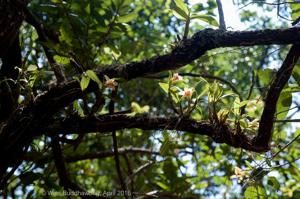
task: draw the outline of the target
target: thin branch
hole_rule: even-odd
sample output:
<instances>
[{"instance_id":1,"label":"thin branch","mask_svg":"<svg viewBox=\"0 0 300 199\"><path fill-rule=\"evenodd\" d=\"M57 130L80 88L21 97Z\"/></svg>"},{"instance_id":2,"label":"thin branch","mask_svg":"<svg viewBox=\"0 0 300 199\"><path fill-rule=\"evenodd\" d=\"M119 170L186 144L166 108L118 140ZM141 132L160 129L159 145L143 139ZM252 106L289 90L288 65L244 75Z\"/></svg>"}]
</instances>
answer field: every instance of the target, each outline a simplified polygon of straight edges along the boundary
<instances>
[{"instance_id":1,"label":"thin branch","mask_svg":"<svg viewBox=\"0 0 300 199\"><path fill-rule=\"evenodd\" d=\"M273 3L267 2L264 0L260 0L262 1L256 0L258 1L252 1L246 4L239 8L239 10L244 8L252 4L259 3L263 4L276 6L286 4L296 4L300 2L293 1L295 2L289 1L290 2L285 2Z\"/></svg>"},{"instance_id":2,"label":"thin branch","mask_svg":"<svg viewBox=\"0 0 300 199\"><path fill-rule=\"evenodd\" d=\"M126 180L126 184L132 183L131 182L134 178L134 177L149 167L155 163L155 161L148 161L147 163L141 166L132 173L132 175L128 176L128 178Z\"/></svg>"},{"instance_id":3,"label":"thin branch","mask_svg":"<svg viewBox=\"0 0 300 199\"><path fill-rule=\"evenodd\" d=\"M83 160L92 159L96 159L110 157L114 156L114 151L102 151L100 152L92 152L81 155L66 156L66 162L70 162L69 163ZM159 155L161 154L157 151L153 151L152 149L148 149L131 147L128 147L124 148L119 148L118 150L118 154L121 155L132 154L151 155Z\"/></svg>"},{"instance_id":4,"label":"thin branch","mask_svg":"<svg viewBox=\"0 0 300 199\"><path fill-rule=\"evenodd\" d=\"M90 152L82 154L70 155L64 157L65 161L68 163L72 163L74 162L88 160L105 158L114 156L114 150L110 150L108 151ZM119 155L133 154L148 155L156 155L154 156L160 155L159 151L155 151L151 149L140 148L132 147L127 147L123 148L119 148L118 151ZM29 152L24 156L24 160L27 161L31 161L36 162L40 164L44 164L47 163L52 160L52 155L46 155L42 153L38 153L38 154Z\"/></svg>"},{"instance_id":5,"label":"thin branch","mask_svg":"<svg viewBox=\"0 0 300 199\"><path fill-rule=\"evenodd\" d=\"M113 130L112 133L113 142L114 156L115 160L115 164L119 179L122 189L125 193L126 189L126 187L125 183L123 179L122 173L120 165L119 154L118 149L118 145L116 133L116 130ZM111 96L111 101L110 101L108 109L109 109L109 113L112 114L114 113L115 99L116 101L118 87L117 87L112 91ZM126 198L128 198L126 194L125 197Z\"/></svg>"},{"instance_id":6,"label":"thin branch","mask_svg":"<svg viewBox=\"0 0 300 199\"><path fill-rule=\"evenodd\" d=\"M218 9L219 17L219 28L222 30L226 30L226 26L224 16L222 5L221 0L216 0L217 5Z\"/></svg>"},{"instance_id":7,"label":"thin branch","mask_svg":"<svg viewBox=\"0 0 300 199\"><path fill-rule=\"evenodd\" d=\"M127 155L125 154L123 154L123 157L126 163L128 172L128 174L130 177L133 173L132 167L129 159ZM130 192L132 193L136 192L134 190L134 180L131 180L130 185ZM133 194L131 194L131 198L133 199ZM129 186L128 184L127 186Z\"/></svg>"},{"instance_id":8,"label":"thin branch","mask_svg":"<svg viewBox=\"0 0 300 199\"><path fill-rule=\"evenodd\" d=\"M274 154L273 153L272 158L274 158L281 152L287 148L300 137L300 133L288 143L282 148Z\"/></svg>"},{"instance_id":9,"label":"thin branch","mask_svg":"<svg viewBox=\"0 0 300 199\"><path fill-rule=\"evenodd\" d=\"M279 123L291 123L300 122L300 119L287 119L285 120L274 120L274 122Z\"/></svg>"}]
</instances>

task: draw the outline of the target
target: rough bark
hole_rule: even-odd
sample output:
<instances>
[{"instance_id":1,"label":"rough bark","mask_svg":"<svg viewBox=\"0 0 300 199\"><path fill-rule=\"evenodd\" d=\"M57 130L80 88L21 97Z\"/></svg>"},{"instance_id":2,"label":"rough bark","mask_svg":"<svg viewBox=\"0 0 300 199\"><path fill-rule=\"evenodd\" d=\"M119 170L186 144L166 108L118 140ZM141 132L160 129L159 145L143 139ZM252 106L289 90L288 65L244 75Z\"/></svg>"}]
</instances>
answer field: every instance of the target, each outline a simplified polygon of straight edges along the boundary
<instances>
[{"instance_id":1,"label":"rough bark","mask_svg":"<svg viewBox=\"0 0 300 199\"><path fill-rule=\"evenodd\" d=\"M230 31L207 29L197 32L194 36L179 43L172 52L164 55L158 56L138 62L134 62L122 65L106 66L95 71L102 80L104 75L111 77L120 77L127 80L168 70L174 70L185 65L190 63L204 54L209 50L222 47L246 46L280 44L280 45L293 44L299 44L300 28L296 28L269 30L271 29L252 31ZM35 136L45 132L43 127L51 125L51 118L63 108L86 93L94 91L99 87L92 82L83 94L77 81L71 81L52 88L39 96L27 106L22 109L16 111L2 127L0 134L0 176L3 176L8 167L14 165L18 165L26 148L32 141ZM264 147L258 148L250 142L246 136L242 135L232 136L232 131L227 125L215 127L205 125L194 128L187 126L178 129L205 135L205 132L217 142L227 143L235 147L239 147L254 151L266 151ZM145 120L137 118L133 121L129 118L122 122L130 126L122 126L125 128L133 127L127 122L135 122L135 128L147 128L151 129L160 128L164 124L156 123L157 126L148 126ZM3 32L2 30L0 40L1 45L7 37L12 37L18 33L13 34L9 31ZM0 54L2 58L5 54L5 50L0 44ZM14 16L12 20L20 23L23 19ZM7 5L11 6L10 1L1 1L1 5ZM4 14L0 19L1 24L7 21ZM158 120L161 121L174 123L175 119L170 121ZM138 121L142 121L144 126L138 125ZM188 122L189 125L198 124L193 122ZM18 6L14 7L8 7L11 9L18 8ZM155 125L155 123L148 122L148 124ZM13 38L10 44L15 43ZM208 127L212 131L206 131ZM104 122L98 121L99 125ZM10 154L9 159L6 154ZM8 57L12 55L10 52ZM51 130L50 126L47 130ZM54 130L55 124L52 128Z\"/></svg>"}]
</instances>

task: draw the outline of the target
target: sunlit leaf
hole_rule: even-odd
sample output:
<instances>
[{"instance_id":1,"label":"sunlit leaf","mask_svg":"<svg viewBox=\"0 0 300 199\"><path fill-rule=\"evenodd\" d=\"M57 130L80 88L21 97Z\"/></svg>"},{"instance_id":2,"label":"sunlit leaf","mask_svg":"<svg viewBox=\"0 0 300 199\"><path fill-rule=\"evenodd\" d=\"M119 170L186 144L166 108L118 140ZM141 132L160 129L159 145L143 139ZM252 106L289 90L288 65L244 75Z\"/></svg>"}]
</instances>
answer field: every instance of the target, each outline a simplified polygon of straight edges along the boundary
<instances>
[{"instance_id":1,"label":"sunlit leaf","mask_svg":"<svg viewBox=\"0 0 300 199\"><path fill-rule=\"evenodd\" d=\"M247 199L266 199L267 197L266 191L265 191L264 187L258 185L256 186L251 186L247 187L246 191L244 193L244 198Z\"/></svg>"},{"instance_id":2,"label":"sunlit leaf","mask_svg":"<svg viewBox=\"0 0 300 199\"><path fill-rule=\"evenodd\" d=\"M99 88L103 87L102 86L102 83L94 71L90 70L87 70L86 73L87 76L91 79L98 84Z\"/></svg>"},{"instance_id":3,"label":"sunlit leaf","mask_svg":"<svg viewBox=\"0 0 300 199\"><path fill-rule=\"evenodd\" d=\"M289 109L292 103L292 93L287 91L282 91L284 92L281 92L280 96L277 102L277 106L276 110L277 114L277 119L285 119L289 111Z\"/></svg>"},{"instance_id":4,"label":"sunlit leaf","mask_svg":"<svg viewBox=\"0 0 300 199\"><path fill-rule=\"evenodd\" d=\"M29 65L27 69L28 72L31 72L36 70L39 68L35 65Z\"/></svg>"},{"instance_id":5,"label":"sunlit leaf","mask_svg":"<svg viewBox=\"0 0 300 199\"><path fill-rule=\"evenodd\" d=\"M199 14L195 14L191 16L191 20L193 19L197 19L205 22L209 24L217 27L218 26L219 26L218 22L214 17L207 15Z\"/></svg>"},{"instance_id":6,"label":"sunlit leaf","mask_svg":"<svg viewBox=\"0 0 300 199\"><path fill-rule=\"evenodd\" d=\"M189 18L189 11L187 7L183 1L181 0L173 0L170 6L171 9L173 13L178 19L187 21Z\"/></svg>"},{"instance_id":7,"label":"sunlit leaf","mask_svg":"<svg viewBox=\"0 0 300 199\"><path fill-rule=\"evenodd\" d=\"M124 16L120 16L118 19L118 22L121 23L127 23L133 20L138 17L137 13L131 13L129 14Z\"/></svg>"},{"instance_id":8,"label":"sunlit leaf","mask_svg":"<svg viewBox=\"0 0 300 199\"><path fill-rule=\"evenodd\" d=\"M183 0L173 0L173 1L178 8L180 8L183 12L184 10L184 12L187 16L189 12L189 10L187 6L184 2Z\"/></svg>"},{"instance_id":9,"label":"sunlit leaf","mask_svg":"<svg viewBox=\"0 0 300 199\"><path fill-rule=\"evenodd\" d=\"M86 76L87 75L82 75L80 83L80 86L83 92L88 86L90 81L90 77Z\"/></svg>"},{"instance_id":10,"label":"sunlit leaf","mask_svg":"<svg viewBox=\"0 0 300 199\"><path fill-rule=\"evenodd\" d=\"M159 85L162 89L164 92L168 94L169 92L169 84L165 83L159 83Z\"/></svg>"}]
</instances>

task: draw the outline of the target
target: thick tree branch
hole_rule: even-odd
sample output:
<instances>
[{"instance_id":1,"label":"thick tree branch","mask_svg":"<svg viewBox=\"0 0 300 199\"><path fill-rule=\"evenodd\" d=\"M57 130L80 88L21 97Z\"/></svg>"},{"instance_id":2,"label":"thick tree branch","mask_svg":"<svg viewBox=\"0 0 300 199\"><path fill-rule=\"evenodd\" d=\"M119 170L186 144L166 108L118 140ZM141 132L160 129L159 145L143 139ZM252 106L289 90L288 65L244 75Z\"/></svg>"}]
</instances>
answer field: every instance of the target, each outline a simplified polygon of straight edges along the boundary
<instances>
[{"instance_id":1,"label":"thick tree branch","mask_svg":"<svg viewBox=\"0 0 300 199\"><path fill-rule=\"evenodd\" d=\"M75 117L69 118L63 121L60 120L54 121L49 126L44 128L42 132L48 132L48 135L63 134L83 134L91 132L96 132L105 133L117 130L135 128L146 130L173 130L184 131L199 135L204 135L208 136L218 143L225 143L234 147L246 149L246 150L260 152L265 151L268 149L253 145L250 138L243 134L237 134L234 129L231 129L228 124L220 124L216 125L212 124L208 121L197 121L192 119L186 118L181 119L180 123L178 124L179 117L158 117L145 115L129 116L119 114L121 115L110 115L97 117L83 118Z\"/></svg>"},{"instance_id":2,"label":"thick tree branch","mask_svg":"<svg viewBox=\"0 0 300 199\"><path fill-rule=\"evenodd\" d=\"M270 29L254 31L229 31L225 32L221 30L206 29L197 33L190 39L188 39L181 44L170 53L162 56L155 57L139 62L135 62L123 65L107 66L97 70L96 73L99 75L100 79L103 79L104 74L110 77L120 77L129 80L135 78L168 70L173 70L183 66L193 61L203 55L207 51L216 48L223 47L246 46L274 44L295 44L300 43L299 39L300 35L300 28L290 28L288 29L284 29L270 30ZM53 100L57 103L55 106L57 110L76 99L82 94L78 81L71 81L65 84L57 86L44 93L36 98L35 103L38 106L42 106L46 103ZM99 87L95 84L91 83L89 87L85 92L92 92Z\"/></svg>"},{"instance_id":3,"label":"thick tree branch","mask_svg":"<svg viewBox=\"0 0 300 199\"><path fill-rule=\"evenodd\" d=\"M260 146L264 148L269 147L269 143L272 137L273 125L274 116L276 112L276 106L281 92L284 87L288 81L292 73L294 67L300 55L300 45L293 45L290 50L281 67L278 71L275 78L272 83L267 94L265 101L265 106L260 120L258 134L256 138L254 139L255 145Z\"/></svg>"},{"instance_id":4,"label":"thick tree branch","mask_svg":"<svg viewBox=\"0 0 300 199\"><path fill-rule=\"evenodd\" d=\"M96 71L100 78L103 79L104 74L110 77L120 77L128 80L149 74L153 74L167 70L173 70L185 65L200 57L202 55L208 50L221 47L246 46L274 44L283 44L300 43L299 39L300 35L300 28L291 28L285 29L270 30L270 29L255 31L244 31L240 32L229 31L225 32L220 30L206 29L195 34L192 38L185 41L170 53L165 55L151 58L140 62L135 62L123 65L107 66ZM36 98L34 103L36 108L38 106L42 108L46 105L52 107L51 111L55 112L81 96L83 96L78 81L71 81L69 82L55 87ZM84 92L91 92L97 89L98 87L95 83L91 82L89 88Z\"/></svg>"},{"instance_id":5,"label":"thick tree branch","mask_svg":"<svg viewBox=\"0 0 300 199\"><path fill-rule=\"evenodd\" d=\"M252 31L229 31L206 29L198 32L191 38L178 45L171 53L164 55L155 57L139 62L135 62L123 65L109 66L97 71L99 75L105 74L111 77L121 77L129 80L134 78L143 76L148 74L152 74L168 70L174 70L187 64L202 56L206 51L217 48L224 47L250 46L259 45L282 44L295 44L300 43L298 36L300 36L300 28L296 27L297 28L281 29L277 29L273 30L269 29Z\"/></svg>"}]
</instances>

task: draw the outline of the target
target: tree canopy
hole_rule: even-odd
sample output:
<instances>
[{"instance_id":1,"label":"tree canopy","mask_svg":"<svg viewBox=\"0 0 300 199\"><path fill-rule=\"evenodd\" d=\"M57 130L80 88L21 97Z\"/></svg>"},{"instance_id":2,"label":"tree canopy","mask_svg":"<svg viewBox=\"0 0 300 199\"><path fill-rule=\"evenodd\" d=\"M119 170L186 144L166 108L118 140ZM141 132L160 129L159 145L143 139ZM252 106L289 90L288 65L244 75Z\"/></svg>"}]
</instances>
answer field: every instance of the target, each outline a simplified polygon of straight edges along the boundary
<instances>
[{"instance_id":1,"label":"tree canopy","mask_svg":"<svg viewBox=\"0 0 300 199\"><path fill-rule=\"evenodd\" d=\"M229 1L213 0L195 1L185 0L4 0L0 2L0 188L2 198L209 198L299 198L300 131L297 127L299 120L300 65L298 61L300 54L300 27L298 27L300 2L280 0L273 1L235 0L231 2L237 8L241 29L228 25L231 20L225 13L236 11L224 9Z\"/></svg>"}]
</instances>

